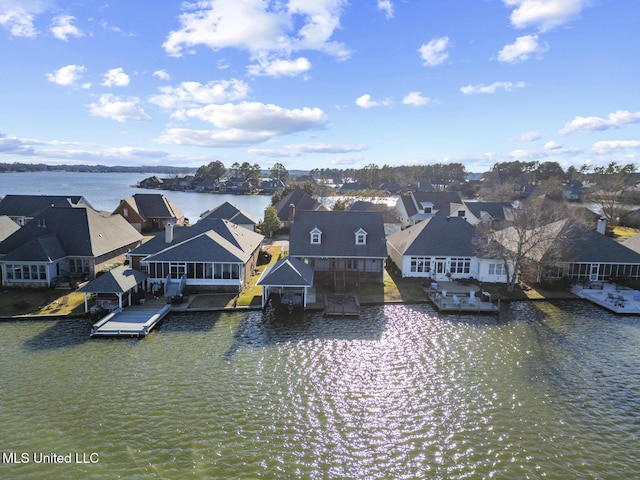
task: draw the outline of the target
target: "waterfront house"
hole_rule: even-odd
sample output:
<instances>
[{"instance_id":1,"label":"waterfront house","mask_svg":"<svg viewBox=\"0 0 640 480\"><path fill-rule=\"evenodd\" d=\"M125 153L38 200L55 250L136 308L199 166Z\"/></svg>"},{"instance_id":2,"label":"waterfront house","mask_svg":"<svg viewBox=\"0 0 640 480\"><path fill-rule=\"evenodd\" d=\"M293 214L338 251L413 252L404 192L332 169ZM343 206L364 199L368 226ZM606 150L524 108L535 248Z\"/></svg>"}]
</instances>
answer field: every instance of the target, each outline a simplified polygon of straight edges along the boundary
<instances>
[{"instance_id":1,"label":"waterfront house","mask_svg":"<svg viewBox=\"0 0 640 480\"><path fill-rule=\"evenodd\" d=\"M49 207L0 243L0 264L2 268L2 283L6 286L35 287L48 287L58 283L71 283L94 278L99 271L106 270L124 262L126 253L140 245L143 237L127 222L120 215L108 215L83 206Z\"/></svg>"},{"instance_id":2,"label":"waterfront house","mask_svg":"<svg viewBox=\"0 0 640 480\"><path fill-rule=\"evenodd\" d=\"M149 273L148 283L165 287L168 282L184 279L186 287L190 292L207 291L223 291L238 292L247 284L256 266L261 245L264 236L223 219L202 219L192 226L176 226L168 224L164 231L129 253L131 267Z\"/></svg>"},{"instance_id":3,"label":"waterfront house","mask_svg":"<svg viewBox=\"0 0 640 480\"><path fill-rule=\"evenodd\" d=\"M413 225L419 222L436 215L447 217L452 215L452 204L454 204L453 211L453 216L459 216L458 209L463 203L459 193L455 192L431 191L416 191L401 195L396 205L399 219L403 228Z\"/></svg>"},{"instance_id":4,"label":"waterfront house","mask_svg":"<svg viewBox=\"0 0 640 480\"><path fill-rule=\"evenodd\" d=\"M460 279L473 279L484 282L503 283L507 282L502 259L483 258L476 245L476 237L482 234L464 218L433 216L406 229L387 236L387 247L389 258L401 272L402 277L412 277L430 279L436 281L446 281Z\"/></svg>"},{"instance_id":5,"label":"waterfront house","mask_svg":"<svg viewBox=\"0 0 640 480\"><path fill-rule=\"evenodd\" d=\"M550 233L546 240L530 251L527 259L536 272L537 281L567 279L575 283L612 281L635 280L640 279L640 253L605 235L606 231L605 221L601 219L596 230L576 224L570 220L566 219L545 226ZM508 245L510 237L518 233L509 228L502 233L502 243Z\"/></svg>"},{"instance_id":6,"label":"waterfront house","mask_svg":"<svg viewBox=\"0 0 640 480\"><path fill-rule=\"evenodd\" d=\"M251 216L251 215L228 202L225 202L220 205L204 213L200 216L200 220L207 219L223 219L242 227L254 231L257 223Z\"/></svg>"},{"instance_id":7,"label":"waterfront house","mask_svg":"<svg viewBox=\"0 0 640 480\"><path fill-rule=\"evenodd\" d=\"M457 210L457 216L463 217L473 225L482 224L487 226L494 230L505 228L512 219L512 213L514 209L513 205L508 202L487 202L463 201L463 206Z\"/></svg>"},{"instance_id":8,"label":"waterfront house","mask_svg":"<svg viewBox=\"0 0 640 480\"><path fill-rule=\"evenodd\" d=\"M122 200L113 213L119 214L123 217L137 230L142 233L155 232L162 231L168 223L181 224L185 222L185 216L181 209L174 204L162 194L134 194L132 197Z\"/></svg>"},{"instance_id":9,"label":"waterfront house","mask_svg":"<svg viewBox=\"0 0 640 480\"><path fill-rule=\"evenodd\" d=\"M77 195L73 196L55 195L6 195L0 202L0 215L5 215L9 217L19 225L22 226L32 219L44 210L52 206L67 206L82 205L91 207L88 201L82 196Z\"/></svg>"},{"instance_id":10,"label":"waterfront house","mask_svg":"<svg viewBox=\"0 0 640 480\"><path fill-rule=\"evenodd\" d=\"M285 186L282 180L272 179L263 179L260 184L260 190L262 194L272 195L274 193L283 191Z\"/></svg>"},{"instance_id":11,"label":"waterfront house","mask_svg":"<svg viewBox=\"0 0 640 480\"><path fill-rule=\"evenodd\" d=\"M362 281L382 282L385 262L387 255L383 218L381 212L343 211L295 211L290 232L289 256L303 260L312 266L317 278L319 274L323 275L335 290L344 290L347 285L357 285Z\"/></svg>"},{"instance_id":12,"label":"waterfront house","mask_svg":"<svg viewBox=\"0 0 640 480\"><path fill-rule=\"evenodd\" d=\"M274 206L277 212L278 217L285 228L290 227L291 217L296 210L314 211L319 210L326 210L323 206L302 189L295 189L280 199Z\"/></svg>"}]
</instances>

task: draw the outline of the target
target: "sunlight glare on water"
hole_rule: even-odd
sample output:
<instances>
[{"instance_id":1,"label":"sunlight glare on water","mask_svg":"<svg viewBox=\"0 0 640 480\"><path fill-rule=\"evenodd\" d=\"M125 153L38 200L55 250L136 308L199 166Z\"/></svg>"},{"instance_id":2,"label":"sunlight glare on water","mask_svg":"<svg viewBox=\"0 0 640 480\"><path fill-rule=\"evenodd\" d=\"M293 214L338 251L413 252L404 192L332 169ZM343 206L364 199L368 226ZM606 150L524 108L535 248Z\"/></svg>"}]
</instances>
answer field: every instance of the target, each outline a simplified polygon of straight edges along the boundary
<instances>
[{"instance_id":1,"label":"sunlight glare on water","mask_svg":"<svg viewBox=\"0 0 640 480\"><path fill-rule=\"evenodd\" d=\"M490 316L441 316L426 305L395 305L363 307L360 318L330 318L311 313L256 312L225 314L173 314L146 339L89 339L87 321L0 323L0 352L4 361L0 399L1 441L6 452L99 452L101 462L91 465L0 465L1 478L50 478L54 475L69 478L350 478L354 479L399 478L629 478L640 475L640 465L634 455L640 445L640 321L633 317L619 318L581 302L504 304L500 319Z\"/></svg>"}]
</instances>

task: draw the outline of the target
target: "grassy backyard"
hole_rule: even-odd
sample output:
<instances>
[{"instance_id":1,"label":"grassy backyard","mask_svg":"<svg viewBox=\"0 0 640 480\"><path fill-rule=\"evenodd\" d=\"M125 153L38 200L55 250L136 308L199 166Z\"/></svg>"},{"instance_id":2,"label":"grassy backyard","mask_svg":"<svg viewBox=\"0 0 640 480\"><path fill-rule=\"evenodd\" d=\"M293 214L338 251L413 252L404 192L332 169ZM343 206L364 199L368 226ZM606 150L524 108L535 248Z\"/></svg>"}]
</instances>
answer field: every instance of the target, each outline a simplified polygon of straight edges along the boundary
<instances>
[{"instance_id":1,"label":"grassy backyard","mask_svg":"<svg viewBox=\"0 0 640 480\"><path fill-rule=\"evenodd\" d=\"M3 290L0 296L0 316L37 315L65 315L73 313L84 313L84 294L71 291L50 289L19 289L15 288Z\"/></svg>"}]
</instances>

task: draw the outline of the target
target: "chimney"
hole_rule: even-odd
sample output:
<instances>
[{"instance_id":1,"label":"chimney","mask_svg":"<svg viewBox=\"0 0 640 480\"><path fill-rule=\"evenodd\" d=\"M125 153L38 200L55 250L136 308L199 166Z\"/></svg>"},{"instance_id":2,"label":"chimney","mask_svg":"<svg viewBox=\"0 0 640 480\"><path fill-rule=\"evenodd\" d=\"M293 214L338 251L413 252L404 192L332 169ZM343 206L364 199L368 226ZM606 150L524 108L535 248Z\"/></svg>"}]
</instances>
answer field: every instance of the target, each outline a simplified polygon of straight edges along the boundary
<instances>
[{"instance_id":1,"label":"chimney","mask_svg":"<svg viewBox=\"0 0 640 480\"><path fill-rule=\"evenodd\" d=\"M293 203L289 205L289 218L288 216L289 222L293 222L295 217L295 206Z\"/></svg>"},{"instance_id":2,"label":"chimney","mask_svg":"<svg viewBox=\"0 0 640 480\"><path fill-rule=\"evenodd\" d=\"M165 227L165 243L172 243L174 239L174 234L173 230L174 226L172 223L167 223Z\"/></svg>"},{"instance_id":3,"label":"chimney","mask_svg":"<svg viewBox=\"0 0 640 480\"><path fill-rule=\"evenodd\" d=\"M606 218L602 217L598 220L597 227L597 232L603 235L607 234L606 233L606 227L607 221L606 223Z\"/></svg>"}]
</instances>

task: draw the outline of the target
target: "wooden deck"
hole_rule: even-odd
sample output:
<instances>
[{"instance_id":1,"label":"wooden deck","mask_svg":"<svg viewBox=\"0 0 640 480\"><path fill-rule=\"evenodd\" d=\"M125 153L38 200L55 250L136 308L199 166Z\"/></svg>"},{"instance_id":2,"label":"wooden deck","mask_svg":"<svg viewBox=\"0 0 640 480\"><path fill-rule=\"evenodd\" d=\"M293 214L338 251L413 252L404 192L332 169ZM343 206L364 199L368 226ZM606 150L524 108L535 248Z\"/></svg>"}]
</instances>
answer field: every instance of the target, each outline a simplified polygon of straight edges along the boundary
<instances>
[{"instance_id":1,"label":"wooden deck","mask_svg":"<svg viewBox=\"0 0 640 480\"><path fill-rule=\"evenodd\" d=\"M171 305L165 304L161 307L157 304L141 305L124 309L117 309L100 320L93 325L90 334L91 337L100 336L119 336L136 337L145 336L168 314L171 309Z\"/></svg>"},{"instance_id":2,"label":"wooden deck","mask_svg":"<svg viewBox=\"0 0 640 480\"><path fill-rule=\"evenodd\" d=\"M360 310L360 304L356 296L341 294L327 294L325 297L325 302L324 313L328 316L359 316Z\"/></svg>"},{"instance_id":3,"label":"wooden deck","mask_svg":"<svg viewBox=\"0 0 640 480\"><path fill-rule=\"evenodd\" d=\"M462 313L480 313L499 314L499 305L491 300L490 296L481 292L473 293L469 291L464 291L457 293L446 291L428 290L428 297L432 304L441 312Z\"/></svg>"}]
</instances>

